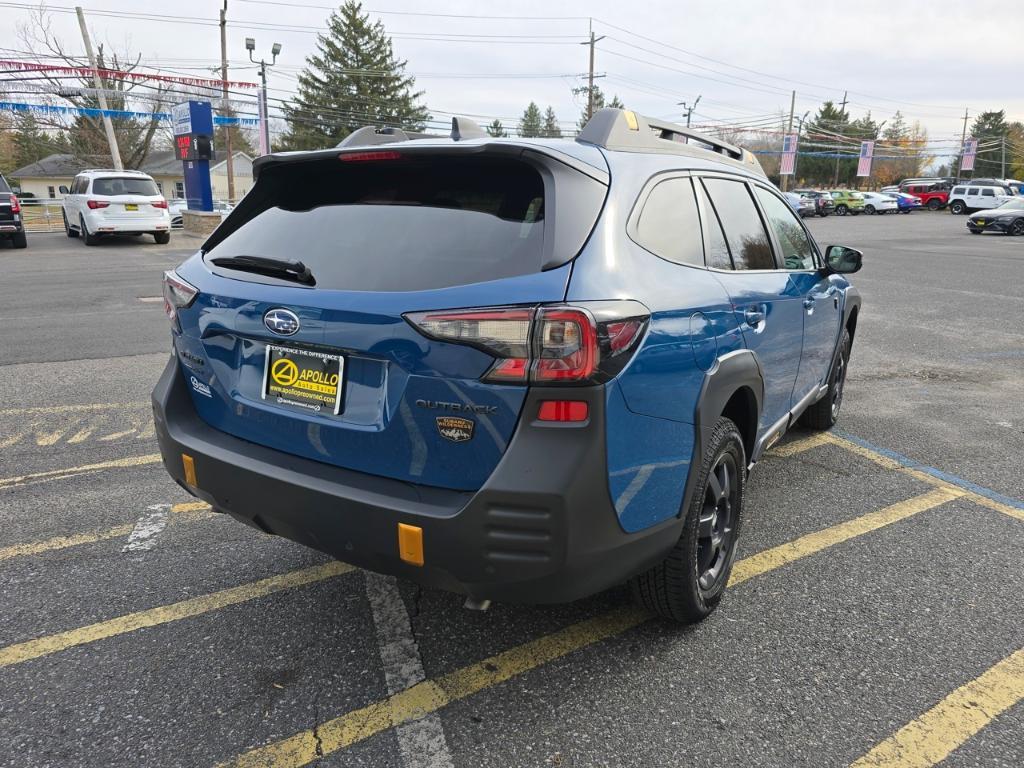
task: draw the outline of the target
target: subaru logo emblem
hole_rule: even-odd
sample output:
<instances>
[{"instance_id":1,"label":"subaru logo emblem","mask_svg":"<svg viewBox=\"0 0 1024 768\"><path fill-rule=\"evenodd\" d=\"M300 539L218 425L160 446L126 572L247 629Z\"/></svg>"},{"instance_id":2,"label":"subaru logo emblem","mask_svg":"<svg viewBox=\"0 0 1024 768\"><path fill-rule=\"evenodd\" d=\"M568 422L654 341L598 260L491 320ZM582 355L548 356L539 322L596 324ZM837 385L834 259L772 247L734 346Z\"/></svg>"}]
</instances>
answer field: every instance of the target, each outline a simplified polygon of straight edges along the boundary
<instances>
[{"instance_id":1,"label":"subaru logo emblem","mask_svg":"<svg viewBox=\"0 0 1024 768\"><path fill-rule=\"evenodd\" d=\"M278 308L267 311L263 318L264 325L272 332L279 335L290 336L298 332L300 328L300 322L298 316L293 312L286 309Z\"/></svg>"}]
</instances>

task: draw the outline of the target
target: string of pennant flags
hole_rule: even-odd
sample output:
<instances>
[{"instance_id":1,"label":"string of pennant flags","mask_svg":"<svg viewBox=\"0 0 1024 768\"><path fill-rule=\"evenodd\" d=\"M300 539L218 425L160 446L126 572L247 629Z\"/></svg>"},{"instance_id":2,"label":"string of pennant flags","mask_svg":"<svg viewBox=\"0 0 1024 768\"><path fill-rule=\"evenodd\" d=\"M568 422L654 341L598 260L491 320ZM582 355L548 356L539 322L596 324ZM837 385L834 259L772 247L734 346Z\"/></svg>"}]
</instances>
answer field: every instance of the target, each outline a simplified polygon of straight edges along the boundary
<instances>
[{"instance_id":1,"label":"string of pennant flags","mask_svg":"<svg viewBox=\"0 0 1024 768\"><path fill-rule=\"evenodd\" d=\"M256 89L258 84L251 82L233 81L185 76L175 76L162 74L77 66L42 64L12 60L0 59L0 70L9 71L50 73L83 77L92 77L95 73L104 79L142 81L149 80L204 88L223 89L225 85L229 88L242 89Z\"/></svg>"},{"instance_id":2,"label":"string of pennant flags","mask_svg":"<svg viewBox=\"0 0 1024 768\"><path fill-rule=\"evenodd\" d=\"M16 87L16 91L9 90L7 95L25 91L53 96L61 98L104 95L111 98L123 98L127 96L134 100L138 100L161 104L167 104L170 98L168 93L152 94L129 93L111 88L96 88L77 86L67 86L54 83L41 83L14 79L7 82L8 87ZM254 113L258 102L232 99L225 99L218 97L210 98L202 97L211 103L215 109L238 111L252 110Z\"/></svg>"},{"instance_id":3,"label":"string of pennant flags","mask_svg":"<svg viewBox=\"0 0 1024 768\"><path fill-rule=\"evenodd\" d=\"M138 111L72 107L56 105L47 105L0 101L0 111L68 116L80 116L97 118L102 117L150 120L156 119L161 121L170 122L172 118L171 114L167 112L142 112ZM214 125L223 126L258 127L259 123L258 118L248 118L219 115L213 117Z\"/></svg>"}]
</instances>

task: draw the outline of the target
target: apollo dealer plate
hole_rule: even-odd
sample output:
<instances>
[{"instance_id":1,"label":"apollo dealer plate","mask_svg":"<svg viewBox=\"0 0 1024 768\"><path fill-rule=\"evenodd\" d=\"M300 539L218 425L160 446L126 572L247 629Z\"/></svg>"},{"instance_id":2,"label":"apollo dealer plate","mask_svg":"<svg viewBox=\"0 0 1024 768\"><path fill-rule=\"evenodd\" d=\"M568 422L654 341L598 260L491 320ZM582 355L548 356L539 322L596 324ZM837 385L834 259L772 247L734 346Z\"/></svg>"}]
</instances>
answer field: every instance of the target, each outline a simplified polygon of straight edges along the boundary
<instances>
[{"instance_id":1,"label":"apollo dealer plate","mask_svg":"<svg viewBox=\"0 0 1024 768\"><path fill-rule=\"evenodd\" d=\"M263 399L318 412L327 411L334 414L340 414L344 367L344 360L341 356L272 345L267 345L262 395Z\"/></svg>"}]
</instances>

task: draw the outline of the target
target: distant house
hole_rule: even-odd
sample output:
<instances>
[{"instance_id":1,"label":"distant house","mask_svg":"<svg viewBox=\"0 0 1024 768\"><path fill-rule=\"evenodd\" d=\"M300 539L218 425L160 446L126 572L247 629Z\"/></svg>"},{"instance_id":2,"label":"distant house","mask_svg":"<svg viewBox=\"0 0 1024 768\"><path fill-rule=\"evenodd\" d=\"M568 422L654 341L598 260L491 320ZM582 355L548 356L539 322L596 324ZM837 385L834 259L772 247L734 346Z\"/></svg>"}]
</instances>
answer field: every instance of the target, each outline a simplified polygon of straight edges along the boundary
<instances>
[{"instance_id":1,"label":"distant house","mask_svg":"<svg viewBox=\"0 0 1024 768\"><path fill-rule=\"evenodd\" d=\"M53 154L12 172L9 176L21 188L23 196L32 196L43 199L58 199L63 196L60 191L61 186L70 187L75 175L88 168L110 168L112 164L109 156L89 156L81 157L70 154ZM184 180L182 162L176 158L172 151L152 152L140 169L154 178L162 194L169 199L184 198ZM233 153L235 184L235 197L240 198L248 192L252 185L252 157L241 151ZM214 199L228 200L226 160L221 160L211 165L211 183Z\"/></svg>"}]
</instances>

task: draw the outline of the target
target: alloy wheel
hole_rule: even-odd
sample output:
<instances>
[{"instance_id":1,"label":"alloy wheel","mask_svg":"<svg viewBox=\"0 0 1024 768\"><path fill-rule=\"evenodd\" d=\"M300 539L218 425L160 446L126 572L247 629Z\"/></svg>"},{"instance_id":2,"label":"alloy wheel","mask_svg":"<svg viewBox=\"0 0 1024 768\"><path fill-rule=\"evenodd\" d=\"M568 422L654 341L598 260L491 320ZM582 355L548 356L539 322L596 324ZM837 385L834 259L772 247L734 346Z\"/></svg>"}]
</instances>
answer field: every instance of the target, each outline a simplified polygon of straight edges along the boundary
<instances>
[{"instance_id":1,"label":"alloy wheel","mask_svg":"<svg viewBox=\"0 0 1024 768\"><path fill-rule=\"evenodd\" d=\"M831 396L831 409L833 421L837 419L842 403L846 372L846 358L843 350L841 350L838 358Z\"/></svg>"},{"instance_id":2,"label":"alloy wheel","mask_svg":"<svg viewBox=\"0 0 1024 768\"><path fill-rule=\"evenodd\" d=\"M716 588L726 572L735 537L739 488L737 463L732 453L724 452L718 459L709 474L704 493L704 500L698 524L697 539L697 563L698 585L703 592L708 592Z\"/></svg>"}]
</instances>

